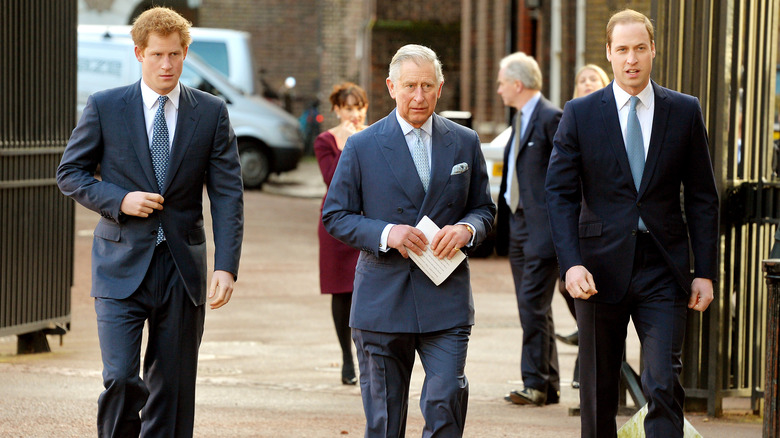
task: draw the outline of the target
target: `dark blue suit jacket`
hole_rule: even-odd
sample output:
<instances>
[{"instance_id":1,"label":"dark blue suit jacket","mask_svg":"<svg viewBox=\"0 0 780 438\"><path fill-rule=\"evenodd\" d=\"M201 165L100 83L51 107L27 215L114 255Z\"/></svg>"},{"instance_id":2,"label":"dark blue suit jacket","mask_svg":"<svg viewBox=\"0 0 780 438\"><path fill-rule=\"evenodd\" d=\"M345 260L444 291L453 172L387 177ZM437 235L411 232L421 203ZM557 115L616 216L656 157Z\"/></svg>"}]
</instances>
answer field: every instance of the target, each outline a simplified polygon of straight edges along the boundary
<instances>
[{"instance_id":1,"label":"dark blue suit jacket","mask_svg":"<svg viewBox=\"0 0 780 438\"><path fill-rule=\"evenodd\" d=\"M611 303L619 302L628 290L636 242L635 232L640 214L683 290L689 293L692 280L690 265L691 247L693 251L694 277L717 279L718 209L719 204L702 113L697 99L653 84L655 107L650 144L639 192L635 189L621 131L612 84L587 96L567 102L555 139L546 181L547 201L554 240L562 275L572 266L583 265L592 273L598 293L589 301ZM679 197L683 186L684 202Z\"/></svg>"},{"instance_id":2,"label":"dark blue suit jacket","mask_svg":"<svg viewBox=\"0 0 780 438\"><path fill-rule=\"evenodd\" d=\"M438 287L409 259L404 259L395 248L383 253L379 249L381 233L388 223L415 225L426 215L441 228L464 220L476 227L475 245L482 241L492 226L495 208L490 196L486 167L477 133L433 114L431 178L428 193L424 191L394 110L390 115L349 138L341 156L323 207L323 223L330 234L349 245L362 250L356 268L350 326L363 330L393 333L424 333L474 324L474 313L467 259ZM468 166L464 172L453 174L453 168L463 162Z\"/></svg>"},{"instance_id":3,"label":"dark blue suit jacket","mask_svg":"<svg viewBox=\"0 0 780 438\"><path fill-rule=\"evenodd\" d=\"M152 164L139 83L100 92L90 96L81 118L68 143L57 172L58 184L63 193L102 216L94 232L92 255L92 296L121 299L130 296L143 280L155 249L155 232L161 220L170 251L192 301L197 305L205 303L207 274L206 239L202 213L203 187L207 189L211 206L215 249L215 270L225 270L237 276L243 231L243 192L236 140L230 124L225 102L209 94L182 85L176 127L165 185L158 188ZM164 198L163 210L144 218L120 214L120 206L125 195L132 191L161 193ZM100 180L94 177L99 164Z\"/></svg>"},{"instance_id":4,"label":"dark blue suit jacket","mask_svg":"<svg viewBox=\"0 0 780 438\"><path fill-rule=\"evenodd\" d=\"M518 178L520 194L527 226L530 232L523 250L525 255L543 258L551 258L555 256L545 199L545 182L549 160L553 147L553 139L561 117L562 111L542 96L533 111L521 142L516 163L509 163L510 144L515 140L512 136L504 150L504 165L498 200L497 233L497 243L500 252L505 252L509 238L509 220L510 212L504 196L508 187L507 174L508 166L515 165L514 177Z\"/></svg>"}]
</instances>

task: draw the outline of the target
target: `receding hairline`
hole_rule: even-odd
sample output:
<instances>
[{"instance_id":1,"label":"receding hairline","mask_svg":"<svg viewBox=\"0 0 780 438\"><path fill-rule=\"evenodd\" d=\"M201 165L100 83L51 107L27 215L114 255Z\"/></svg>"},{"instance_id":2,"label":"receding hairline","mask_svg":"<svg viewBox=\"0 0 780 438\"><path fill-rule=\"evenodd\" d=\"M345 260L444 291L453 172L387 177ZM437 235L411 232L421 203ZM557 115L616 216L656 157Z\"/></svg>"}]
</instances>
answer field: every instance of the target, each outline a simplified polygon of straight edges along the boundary
<instances>
[{"instance_id":1,"label":"receding hairline","mask_svg":"<svg viewBox=\"0 0 780 438\"><path fill-rule=\"evenodd\" d=\"M389 65L388 73L388 77L394 84L399 78L400 72L402 65L406 62L411 61L420 68L425 64L431 64L434 70L434 75L438 86L444 82L443 68L442 64L436 53L428 47L414 44L409 44L399 48L393 57Z\"/></svg>"},{"instance_id":2,"label":"receding hairline","mask_svg":"<svg viewBox=\"0 0 780 438\"><path fill-rule=\"evenodd\" d=\"M649 37L651 44L654 44L654 27L651 20L645 15L632 9L625 9L612 15L606 26L606 44L611 47L612 39L612 35L616 26L621 25L636 23L644 25Z\"/></svg>"}]
</instances>

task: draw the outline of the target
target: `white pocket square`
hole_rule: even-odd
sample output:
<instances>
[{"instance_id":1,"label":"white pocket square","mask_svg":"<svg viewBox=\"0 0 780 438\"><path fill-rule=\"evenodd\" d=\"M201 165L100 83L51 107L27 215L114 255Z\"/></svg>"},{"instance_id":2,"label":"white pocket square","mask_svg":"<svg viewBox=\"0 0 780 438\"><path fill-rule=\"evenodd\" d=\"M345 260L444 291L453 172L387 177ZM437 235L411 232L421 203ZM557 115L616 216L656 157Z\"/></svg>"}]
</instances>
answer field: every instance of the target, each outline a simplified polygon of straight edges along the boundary
<instances>
[{"instance_id":1,"label":"white pocket square","mask_svg":"<svg viewBox=\"0 0 780 438\"><path fill-rule=\"evenodd\" d=\"M468 169L468 164L464 162L453 166L451 173L451 175L455 175L463 173L467 171Z\"/></svg>"}]
</instances>

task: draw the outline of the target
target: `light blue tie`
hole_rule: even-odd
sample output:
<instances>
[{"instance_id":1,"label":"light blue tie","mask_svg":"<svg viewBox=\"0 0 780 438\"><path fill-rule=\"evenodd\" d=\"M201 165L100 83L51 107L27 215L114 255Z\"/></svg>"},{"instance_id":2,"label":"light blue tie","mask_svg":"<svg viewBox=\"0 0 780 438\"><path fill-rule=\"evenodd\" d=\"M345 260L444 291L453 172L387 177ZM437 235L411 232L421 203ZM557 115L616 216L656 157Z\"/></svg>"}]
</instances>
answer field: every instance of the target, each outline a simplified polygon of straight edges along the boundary
<instances>
[{"instance_id":1,"label":"light blue tie","mask_svg":"<svg viewBox=\"0 0 780 438\"><path fill-rule=\"evenodd\" d=\"M645 164L644 142L641 128L637 114L636 107L639 100L637 96L630 96L630 106L626 128L626 149L633 179L637 193L639 190ZM642 231L648 231L641 217L638 222L638 229Z\"/></svg>"},{"instance_id":2,"label":"light blue tie","mask_svg":"<svg viewBox=\"0 0 780 438\"><path fill-rule=\"evenodd\" d=\"M412 154L413 160L424 189L427 192L429 186L430 174L430 170L428 160L428 154L421 137L421 128L415 128L413 129L416 139L413 147Z\"/></svg>"},{"instance_id":3,"label":"light blue tie","mask_svg":"<svg viewBox=\"0 0 780 438\"><path fill-rule=\"evenodd\" d=\"M153 122L153 129L151 149L151 155L153 166L159 189L161 191L165 181L169 158L169 136L164 109L165 105L168 100L168 96L160 96L158 99L159 104ZM161 222L158 227L158 231L156 241L157 245L166 239L165 238Z\"/></svg>"}]
</instances>

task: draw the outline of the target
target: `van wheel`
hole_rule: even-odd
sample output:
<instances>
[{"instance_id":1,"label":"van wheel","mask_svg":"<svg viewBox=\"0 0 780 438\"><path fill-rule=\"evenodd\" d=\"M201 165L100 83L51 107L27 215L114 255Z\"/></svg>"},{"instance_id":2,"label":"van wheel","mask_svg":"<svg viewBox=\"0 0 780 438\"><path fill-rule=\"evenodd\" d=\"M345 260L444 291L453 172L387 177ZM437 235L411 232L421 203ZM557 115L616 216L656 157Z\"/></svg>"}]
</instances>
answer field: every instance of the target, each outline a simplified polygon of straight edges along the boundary
<instances>
[{"instance_id":1,"label":"van wheel","mask_svg":"<svg viewBox=\"0 0 780 438\"><path fill-rule=\"evenodd\" d=\"M256 143L252 142L243 141L238 143L244 187L249 189L260 188L267 178L270 172L269 160L266 151Z\"/></svg>"}]
</instances>

